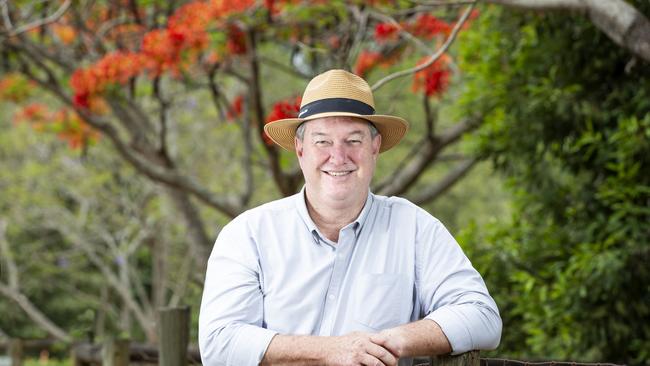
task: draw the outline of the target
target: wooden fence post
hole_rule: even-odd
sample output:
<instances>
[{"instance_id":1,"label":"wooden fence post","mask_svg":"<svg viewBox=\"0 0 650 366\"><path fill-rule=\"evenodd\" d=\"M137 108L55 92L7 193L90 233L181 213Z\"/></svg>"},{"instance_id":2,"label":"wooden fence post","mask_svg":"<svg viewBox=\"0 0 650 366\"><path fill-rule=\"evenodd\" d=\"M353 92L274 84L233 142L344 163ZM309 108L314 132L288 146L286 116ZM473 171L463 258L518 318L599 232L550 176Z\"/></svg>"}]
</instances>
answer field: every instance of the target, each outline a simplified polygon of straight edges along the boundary
<instances>
[{"instance_id":1,"label":"wooden fence post","mask_svg":"<svg viewBox=\"0 0 650 366\"><path fill-rule=\"evenodd\" d=\"M104 341L102 351L102 366L128 366L130 359L130 340L108 338Z\"/></svg>"},{"instance_id":2,"label":"wooden fence post","mask_svg":"<svg viewBox=\"0 0 650 366\"><path fill-rule=\"evenodd\" d=\"M70 356L72 360L72 366L87 366L87 364L79 357L79 353L76 348L77 347L73 346L70 353Z\"/></svg>"},{"instance_id":3,"label":"wooden fence post","mask_svg":"<svg viewBox=\"0 0 650 366\"><path fill-rule=\"evenodd\" d=\"M435 356L430 358L429 365L432 366L480 366L480 360L479 351L472 351L456 355Z\"/></svg>"},{"instance_id":4,"label":"wooden fence post","mask_svg":"<svg viewBox=\"0 0 650 366\"><path fill-rule=\"evenodd\" d=\"M189 307L180 307L178 308L164 308L159 310L159 366L187 366L187 351L189 340L189 329L190 311Z\"/></svg>"},{"instance_id":5,"label":"wooden fence post","mask_svg":"<svg viewBox=\"0 0 650 366\"><path fill-rule=\"evenodd\" d=\"M11 339L9 342L9 355L11 359L11 366L22 366L23 362L24 351L23 342L21 339Z\"/></svg>"}]
</instances>

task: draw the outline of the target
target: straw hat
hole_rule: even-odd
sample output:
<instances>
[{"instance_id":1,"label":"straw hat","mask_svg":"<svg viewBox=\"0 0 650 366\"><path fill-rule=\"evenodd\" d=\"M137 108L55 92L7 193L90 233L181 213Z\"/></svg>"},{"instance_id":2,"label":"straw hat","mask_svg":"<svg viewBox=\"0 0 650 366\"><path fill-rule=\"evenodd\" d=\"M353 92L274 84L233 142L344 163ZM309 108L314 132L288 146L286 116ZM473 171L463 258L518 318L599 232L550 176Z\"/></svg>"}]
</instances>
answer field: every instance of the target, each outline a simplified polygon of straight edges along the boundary
<instances>
[{"instance_id":1,"label":"straw hat","mask_svg":"<svg viewBox=\"0 0 650 366\"><path fill-rule=\"evenodd\" d=\"M267 123L264 127L265 132L274 142L287 150L294 150L294 140L297 127L303 122L319 118L334 116L346 116L362 118L373 123L382 137L380 152L387 151L398 143L406 133L409 127L408 122L399 117L375 114L373 94L367 82L358 76L343 70L334 69L316 76L308 84L303 95L298 118L281 119Z\"/></svg>"}]
</instances>

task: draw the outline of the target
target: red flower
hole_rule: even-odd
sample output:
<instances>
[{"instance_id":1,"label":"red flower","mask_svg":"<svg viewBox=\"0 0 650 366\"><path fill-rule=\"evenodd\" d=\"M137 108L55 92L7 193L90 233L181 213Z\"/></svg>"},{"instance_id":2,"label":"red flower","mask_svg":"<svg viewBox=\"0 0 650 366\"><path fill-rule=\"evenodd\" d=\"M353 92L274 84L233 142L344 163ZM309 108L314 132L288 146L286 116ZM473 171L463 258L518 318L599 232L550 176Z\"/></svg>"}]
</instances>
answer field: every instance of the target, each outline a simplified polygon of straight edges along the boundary
<instances>
[{"instance_id":1,"label":"red flower","mask_svg":"<svg viewBox=\"0 0 650 366\"><path fill-rule=\"evenodd\" d=\"M33 124L42 124L46 122L50 113L48 109L44 104L38 103L30 103L21 109L17 111L14 115L14 123L27 122Z\"/></svg>"},{"instance_id":2,"label":"red flower","mask_svg":"<svg viewBox=\"0 0 650 366\"><path fill-rule=\"evenodd\" d=\"M288 99L275 103L271 111L266 118L265 123L269 123L280 119L291 118L296 118L298 115L300 109L301 97L297 96L297 97ZM273 145L273 142L267 134L264 131L261 136L264 142L268 145Z\"/></svg>"},{"instance_id":3,"label":"red flower","mask_svg":"<svg viewBox=\"0 0 650 366\"><path fill-rule=\"evenodd\" d=\"M75 94L73 97L73 104L78 107L86 109L89 108L89 98L88 94Z\"/></svg>"},{"instance_id":4,"label":"red flower","mask_svg":"<svg viewBox=\"0 0 650 366\"><path fill-rule=\"evenodd\" d=\"M239 13L243 12L247 10L251 7L255 5L255 0L212 0L210 3L214 9L216 17L225 17L230 15L234 13Z\"/></svg>"},{"instance_id":5,"label":"red flower","mask_svg":"<svg viewBox=\"0 0 650 366\"><path fill-rule=\"evenodd\" d=\"M118 51L106 55L94 64L84 69L77 69L73 74L70 80L70 84L74 92L73 101L75 105L84 108L89 108L91 100L97 95L102 93L109 84L125 84L132 78L140 74L144 68L145 59L143 55L135 53L123 52Z\"/></svg>"},{"instance_id":6,"label":"red flower","mask_svg":"<svg viewBox=\"0 0 650 366\"><path fill-rule=\"evenodd\" d=\"M175 12L170 18L168 24L168 29L173 38L178 40L179 48L191 48L197 50L205 49L208 43L208 35L207 30L213 20L214 9L212 4L205 2L195 1L184 5Z\"/></svg>"},{"instance_id":7,"label":"red flower","mask_svg":"<svg viewBox=\"0 0 650 366\"><path fill-rule=\"evenodd\" d=\"M228 111L226 113L226 117L228 120L232 120L241 116L243 109L243 99L244 101L243 95L238 95L229 107Z\"/></svg>"},{"instance_id":8,"label":"red flower","mask_svg":"<svg viewBox=\"0 0 650 366\"><path fill-rule=\"evenodd\" d=\"M271 111L267 117L265 123L268 123L276 120L288 118L296 118L300 109L301 97L296 97L275 103Z\"/></svg>"},{"instance_id":9,"label":"red flower","mask_svg":"<svg viewBox=\"0 0 650 366\"><path fill-rule=\"evenodd\" d=\"M438 97L444 93L448 87L450 75L451 72L448 66L450 61L448 55L443 55L429 66L415 74L412 87L413 91L416 92L420 90L424 91L425 95L429 97L434 96ZM420 65L428 61L428 58L419 60L418 65Z\"/></svg>"},{"instance_id":10,"label":"red flower","mask_svg":"<svg viewBox=\"0 0 650 366\"><path fill-rule=\"evenodd\" d=\"M226 46L228 50L231 54L236 55L245 54L247 49L246 44L246 35L242 29L238 26L232 23L228 28L228 38Z\"/></svg>"},{"instance_id":11,"label":"red flower","mask_svg":"<svg viewBox=\"0 0 650 366\"><path fill-rule=\"evenodd\" d=\"M100 136L99 132L83 121L79 115L66 109L64 109L57 112L53 115L53 121L56 125L53 129L57 134L60 139L66 141L71 149L77 149L85 147L91 143L94 143Z\"/></svg>"},{"instance_id":12,"label":"red flower","mask_svg":"<svg viewBox=\"0 0 650 366\"><path fill-rule=\"evenodd\" d=\"M143 53L147 59L147 67L154 75L158 75L164 71L171 69L180 62L180 50L179 45L172 37L170 33L167 29L157 29L159 30L154 30L144 35L141 48Z\"/></svg>"},{"instance_id":13,"label":"red flower","mask_svg":"<svg viewBox=\"0 0 650 366\"><path fill-rule=\"evenodd\" d=\"M429 39L438 34L442 34L446 35L449 34L452 28L447 22L443 21L428 13L424 13L419 15L414 24L409 27L412 33L417 36Z\"/></svg>"},{"instance_id":14,"label":"red flower","mask_svg":"<svg viewBox=\"0 0 650 366\"><path fill-rule=\"evenodd\" d=\"M10 73L0 80L0 100L4 99L9 100L15 103L19 103L31 96L33 91L35 88L35 83L26 79L18 73Z\"/></svg>"},{"instance_id":15,"label":"red flower","mask_svg":"<svg viewBox=\"0 0 650 366\"><path fill-rule=\"evenodd\" d=\"M382 60L381 54L377 52L364 51L360 53L355 66L354 70L355 74L356 74L362 77L369 71L380 63Z\"/></svg>"},{"instance_id":16,"label":"red flower","mask_svg":"<svg viewBox=\"0 0 650 366\"><path fill-rule=\"evenodd\" d=\"M396 40L398 36L399 32L399 27L392 23L378 23L375 27L375 31L374 36L377 42L382 42Z\"/></svg>"}]
</instances>

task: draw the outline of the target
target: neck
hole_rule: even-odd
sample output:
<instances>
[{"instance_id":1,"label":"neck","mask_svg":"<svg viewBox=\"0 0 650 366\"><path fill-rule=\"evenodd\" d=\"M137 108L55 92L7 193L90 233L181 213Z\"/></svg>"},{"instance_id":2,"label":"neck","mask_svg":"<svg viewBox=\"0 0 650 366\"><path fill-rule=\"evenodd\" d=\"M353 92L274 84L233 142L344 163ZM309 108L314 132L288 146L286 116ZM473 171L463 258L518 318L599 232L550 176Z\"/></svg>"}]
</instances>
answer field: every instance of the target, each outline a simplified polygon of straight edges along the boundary
<instances>
[{"instance_id":1,"label":"neck","mask_svg":"<svg viewBox=\"0 0 650 366\"><path fill-rule=\"evenodd\" d=\"M306 199L308 213L320 232L333 242L337 242L339 233L342 228L352 222L358 217L364 206L367 196L361 197L353 202L343 205L331 205L310 197L307 192Z\"/></svg>"}]
</instances>

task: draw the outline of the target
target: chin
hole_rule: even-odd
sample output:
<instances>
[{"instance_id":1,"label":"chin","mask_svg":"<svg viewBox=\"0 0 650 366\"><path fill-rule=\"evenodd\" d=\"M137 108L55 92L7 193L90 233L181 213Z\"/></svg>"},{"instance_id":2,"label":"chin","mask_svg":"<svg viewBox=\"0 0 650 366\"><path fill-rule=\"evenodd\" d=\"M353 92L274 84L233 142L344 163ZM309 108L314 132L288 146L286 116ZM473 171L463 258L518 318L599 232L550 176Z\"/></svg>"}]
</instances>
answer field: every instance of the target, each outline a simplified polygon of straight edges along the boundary
<instances>
[{"instance_id":1,"label":"chin","mask_svg":"<svg viewBox=\"0 0 650 366\"><path fill-rule=\"evenodd\" d=\"M352 200L358 199L358 193L353 190L347 189L345 190L331 190L326 192L326 196L333 201L344 203L348 202Z\"/></svg>"}]
</instances>

